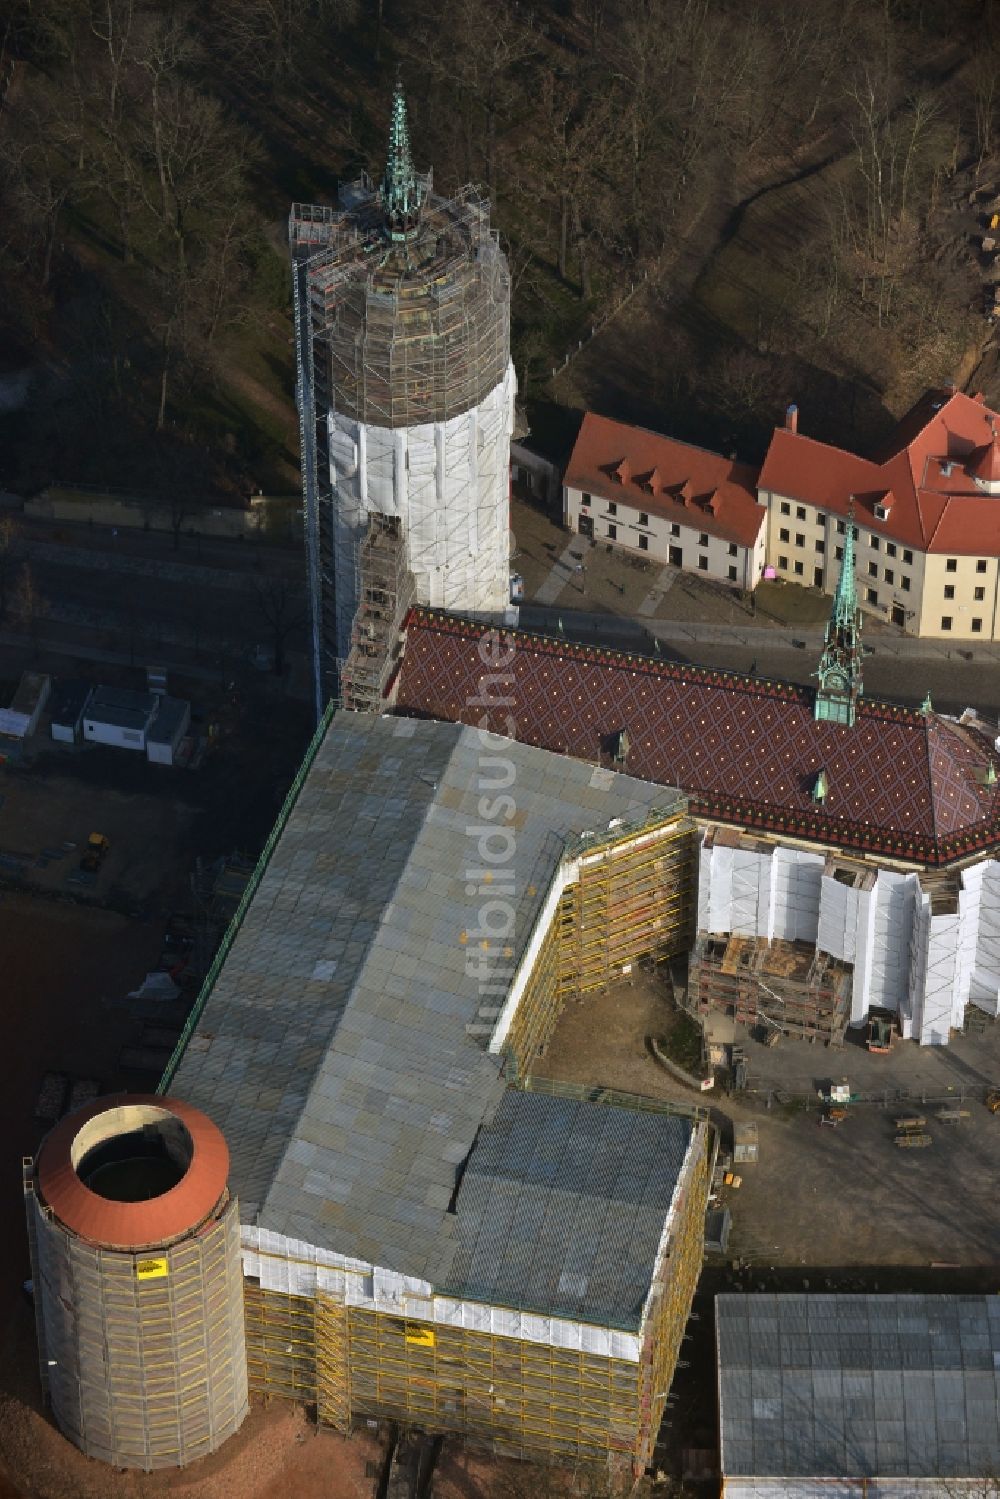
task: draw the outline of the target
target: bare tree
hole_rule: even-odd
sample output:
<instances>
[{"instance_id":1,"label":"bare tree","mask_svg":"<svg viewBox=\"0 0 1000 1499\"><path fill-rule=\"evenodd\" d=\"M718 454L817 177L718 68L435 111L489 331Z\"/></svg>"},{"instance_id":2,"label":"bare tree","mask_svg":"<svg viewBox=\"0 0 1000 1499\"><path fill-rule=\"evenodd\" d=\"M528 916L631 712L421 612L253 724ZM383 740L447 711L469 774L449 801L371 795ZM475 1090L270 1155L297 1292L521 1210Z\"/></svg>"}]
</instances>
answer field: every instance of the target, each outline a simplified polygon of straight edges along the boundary
<instances>
[{"instance_id":1,"label":"bare tree","mask_svg":"<svg viewBox=\"0 0 1000 1499\"><path fill-rule=\"evenodd\" d=\"M11 598L11 619L16 629L29 635L33 651L37 651L39 622L47 611L47 604L36 582L34 572L29 562L24 561L19 570Z\"/></svg>"},{"instance_id":2,"label":"bare tree","mask_svg":"<svg viewBox=\"0 0 1000 1499\"><path fill-rule=\"evenodd\" d=\"M0 515L0 620L6 616L10 581L16 559L19 536L19 528L16 519L8 513Z\"/></svg>"},{"instance_id":3,"label":"bare tree","mask_svg":"<svg viewBox=\"0 0 1000 1499\"><path fill-rule=\"evenodd\" d=\"M257 614L267 626L270 634L273 651L273 671L277 676L283 675L287 643L290 636L305 625L307 615L300 589L283 578L272 577L254 581L253 588Z\"/></svg>"}]
</instances>

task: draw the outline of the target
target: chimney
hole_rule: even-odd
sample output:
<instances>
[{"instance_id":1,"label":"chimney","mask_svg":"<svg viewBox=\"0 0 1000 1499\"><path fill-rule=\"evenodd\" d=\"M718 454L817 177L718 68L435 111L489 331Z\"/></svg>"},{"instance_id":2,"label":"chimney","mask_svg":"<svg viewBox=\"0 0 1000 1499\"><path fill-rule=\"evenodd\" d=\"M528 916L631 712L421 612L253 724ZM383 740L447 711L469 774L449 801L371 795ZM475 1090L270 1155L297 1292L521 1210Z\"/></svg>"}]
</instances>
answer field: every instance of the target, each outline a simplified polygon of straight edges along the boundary
<instances>
[{"instance_id":1,"label":"chimney","mask_svg":"<svg viewBox=\"0 0 1000 1499\"><path fill-rule=\"evenodd\" d=\"M787 406L785 416L785 426L788 431L794 434L798 432L798 408L796 404L792 403Z\"/></svg>"}]
</instances>

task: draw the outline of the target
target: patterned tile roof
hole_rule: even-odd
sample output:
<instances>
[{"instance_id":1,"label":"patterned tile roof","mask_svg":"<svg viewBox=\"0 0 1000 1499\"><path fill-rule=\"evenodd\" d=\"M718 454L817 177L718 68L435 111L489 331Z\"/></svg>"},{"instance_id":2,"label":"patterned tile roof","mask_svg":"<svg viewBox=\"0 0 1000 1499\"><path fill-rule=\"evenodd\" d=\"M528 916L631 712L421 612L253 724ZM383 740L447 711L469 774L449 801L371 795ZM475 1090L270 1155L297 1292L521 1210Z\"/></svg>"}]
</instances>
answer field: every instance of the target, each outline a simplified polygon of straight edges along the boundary
<instances>
[{"instance_id":1,"label":"patterned tile roof","mask_svg":"<svg viewBox=\"0 0 1000 1499\"><path fill-rule=\"evenodd\" d=\"M897 705L862 698L855 727L813 720L813 691L793 684L670 663L506 630L489 650L486 625L416 609L407 620L407 642L397 684L396 709L412 715L478 724L530 744L607 764L613 737L628 730L628 774L684 789L695 813L732 823L927 864L942 864L1000 842L1000 786L984 783L987 765L1000 766L990 741L974 728ZM825 771L829 792L821 805L812 796L820 770Z\"/></svg>"}]
</instances>

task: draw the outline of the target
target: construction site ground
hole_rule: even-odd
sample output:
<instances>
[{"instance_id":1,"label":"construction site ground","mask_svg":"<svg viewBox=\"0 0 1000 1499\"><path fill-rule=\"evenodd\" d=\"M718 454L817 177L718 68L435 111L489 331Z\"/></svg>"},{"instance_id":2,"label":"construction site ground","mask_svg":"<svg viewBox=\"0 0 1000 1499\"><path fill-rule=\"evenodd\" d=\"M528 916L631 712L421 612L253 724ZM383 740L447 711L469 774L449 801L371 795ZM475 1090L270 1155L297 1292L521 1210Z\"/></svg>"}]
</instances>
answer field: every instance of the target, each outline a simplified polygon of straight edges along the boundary
<instances>
[{"instance_id":1,"label":"construction site ground","mask_svg":"<svg viewBox=\"0 0 1000 1499\"><path fill-rule=\"evenodd\" d=\"M956 1037L947 1048L924 1048L897 1039L889 1056L868 1053L852 1031L841 1050L786 1037L769 1049L743 1033L739 1037L748 1056L751 1092L728 1097L721 1087L701 1095L670 1078L650 1054L646 1038L662 1034L669 1009L664 986L658 978L637 973L635 980L566 1005L550 1047L533 1069L539 1075L709 1106L730 1148L732 1122L753 1119L759 1124L759 1162L737 1168L742 1186L722 1190L734 1218L728 1256L763 1267L811 1267L835 1284L848 1267L883 1267L883 1290L894 1284L892 1267L945 1265L993 1267L1000 1258L1000 1201L994 1188L1000 1169L1000 1116L991 1115L982 1100L989 1084L1000 1083L1000 1025L990 1022L981 1034ZM819 1090L846 1076L853 1093L881 1093L885 1105L849 1104L847 1121L834 1128L820 1126ZM895 1144L895 1117L923 1113L933 1142L927 1149L899 1149ZM953 1125L937 1119L938 1108L964 1107L970 1116ZM899 1091L913 1095L905 1104L895 1101Z\"/></svg>"}]
</instances>

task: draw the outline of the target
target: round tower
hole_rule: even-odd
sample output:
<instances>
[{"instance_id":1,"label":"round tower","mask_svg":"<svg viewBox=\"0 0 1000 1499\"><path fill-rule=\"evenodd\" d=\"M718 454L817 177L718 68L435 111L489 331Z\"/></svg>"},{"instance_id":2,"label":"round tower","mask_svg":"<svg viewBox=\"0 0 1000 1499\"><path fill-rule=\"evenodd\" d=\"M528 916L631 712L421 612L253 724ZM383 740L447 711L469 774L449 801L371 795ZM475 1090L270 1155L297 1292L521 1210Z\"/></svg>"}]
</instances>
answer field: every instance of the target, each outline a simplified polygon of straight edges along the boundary
<instances>
[{"instance_id":1,"label":"round tower","mask_svg":"<svg viewBox=\"0 0 1000 1499\"><path fill-rule=\"evenodd\" d=\"M489 205L470 188L448 199L433 194L431 174L416 174L411 159L405 101L396 88L386 170L377 187L364 178L342 189L338 210L295 204L289 225L295 275L303 478L319 706L330 693L335 662L343 662L360 639L369 655L381 619L386 641L410 601L463 613L499 614L509 605L509 455L516 385L509 349L510 285L507 263L489 223Z\"/></svg>"},{"instance_id":2,"label":"round tower","mask_svg":"<svg viewBox=\"0 0 1000 1499\"><path fill-rule=\"evenodd\" d=\"M184 1465L215 1450L242 1424L248 1404L238 1201L228 1193L229 1154L223 1135L203 1113L178 1101L156 1096L125 1095L97 1100L63 1120L44 1140L34 1163L26 1162L25 1185L42 1381L61 1431L85 1453L120 1467L151 1469Z\"/></svg>"}]
</instances>

